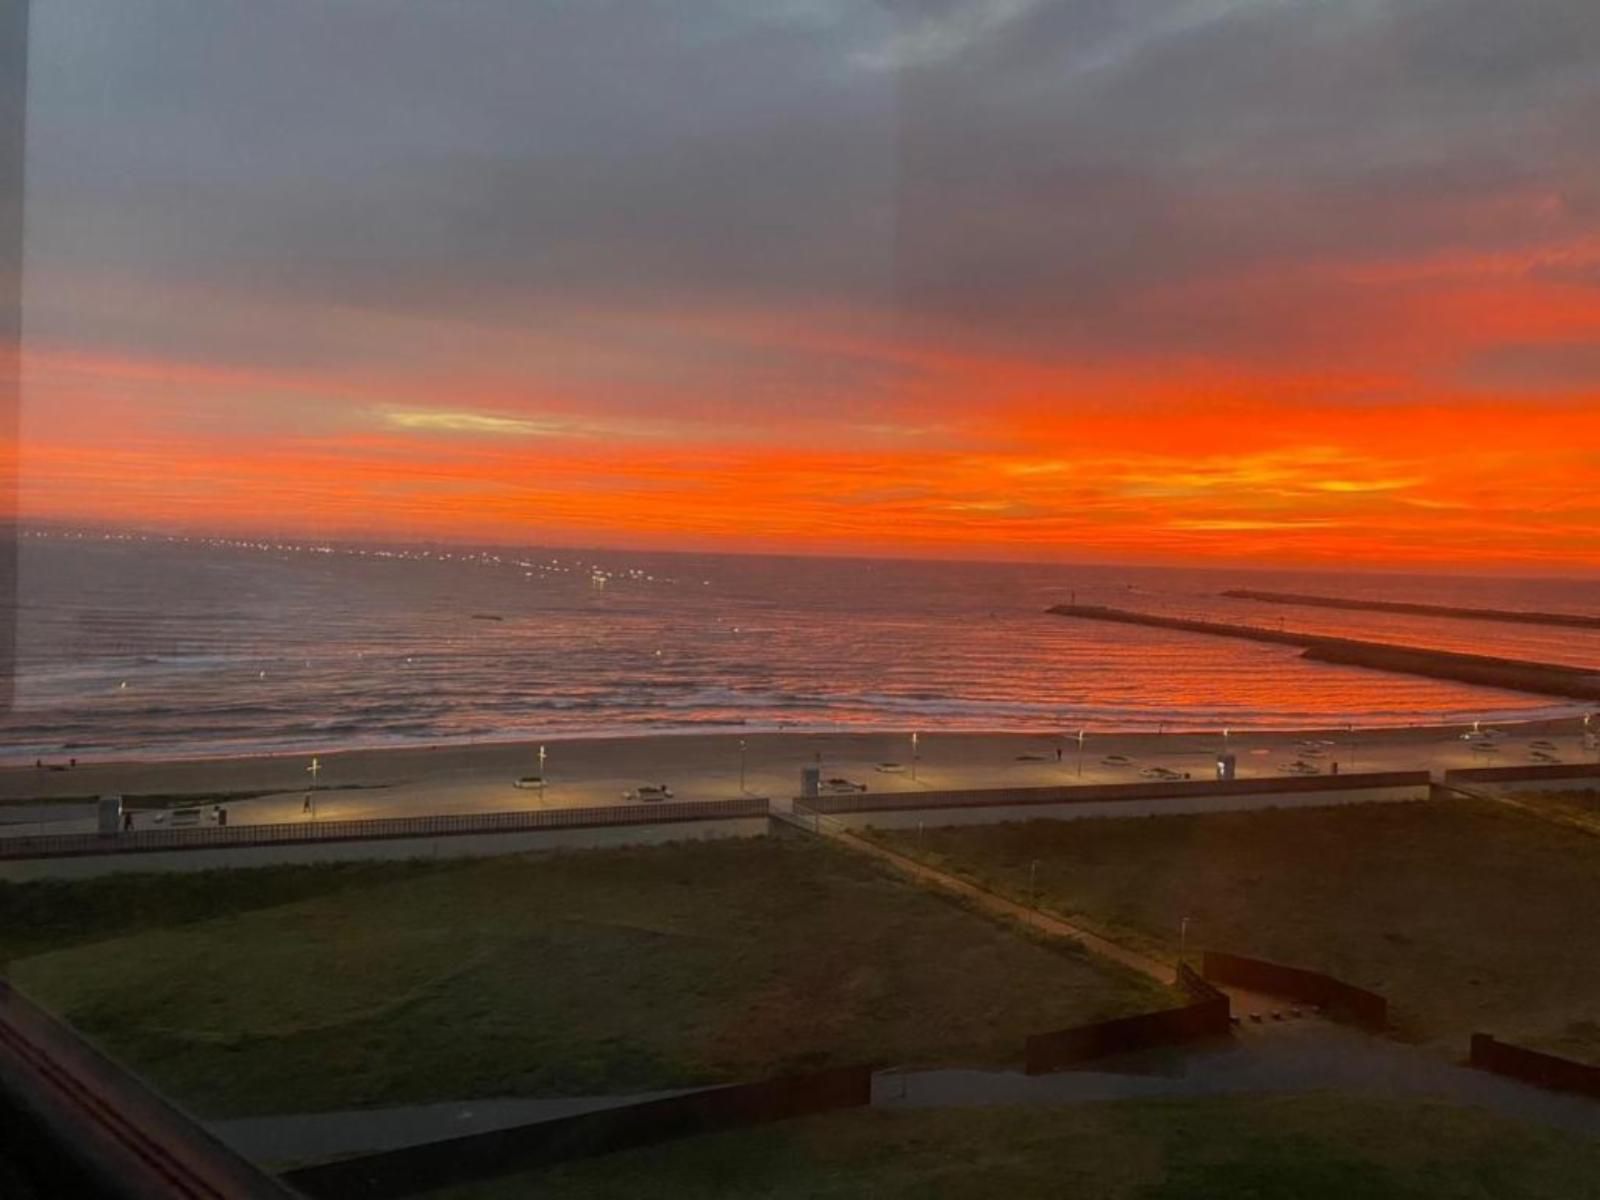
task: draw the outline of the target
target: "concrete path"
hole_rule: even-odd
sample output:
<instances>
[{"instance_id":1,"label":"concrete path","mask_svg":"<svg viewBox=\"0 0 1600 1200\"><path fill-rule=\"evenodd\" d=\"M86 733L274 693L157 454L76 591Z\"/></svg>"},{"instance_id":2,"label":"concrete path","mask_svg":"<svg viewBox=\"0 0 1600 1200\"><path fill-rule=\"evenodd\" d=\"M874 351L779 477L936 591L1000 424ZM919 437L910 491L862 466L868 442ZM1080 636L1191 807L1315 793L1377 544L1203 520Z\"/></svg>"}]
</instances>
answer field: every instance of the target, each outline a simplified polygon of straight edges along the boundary
<instances>
[{"instance_id":1,"label":"concrete path","mask_svg":"<svg viewBox=\"0 0 1600 1200\"><path fill-rule=\"evenodd\" d=\"M873 1081L873 1106L887 1109L1059 1105L1147 1099L1263 1094L1328 1093L1437 1101L1495 1111L1512 1119L1600 1137L1600 1102L1541 1089L1441 1060L1429 1052L1322 1022L1305 1021L1243 1026L1231 1036L1188 1046L1103 1059L1089 1068L1033 1077L1014 1071L951 1069L878 1072ZM696 1089L635 1095L556 1099L489 1099L381 1109L278 1116L214 1122L208 1128L235 1151L259 1163L281 1166L376 1152L631 1104Z\"/></svg>"},{"instance_id":2,"label":"concrete path","mask_svg":"<svg viewBox=\"0 0 1600 1200\"><path fill-rule=\"evenodd\" d=\"M460 1137L685 1094L699 1089L679 1089L620 1096L486 1099L397 1107L249 1118L209 1122L206 1127L233 1150L256 1162L279 1167L352 1155L376 1153L422 1143Z\"/></svg>"},{"instance_id":3,"label":"concrete path","mask_svg":"<svg viewBox=\"0 0 1600 1200\"><path fill-rule=\"evenodd\" d=\"M1492 1110L1518 1120L1600 1136L1600 1103L1584 1097L1546 1090L1442 1060L1430 1052L1324 1022L1297 1022L1262 1026L1244 1025L1233 1036L1183 1047L1104 1059L1089 1068L1036 1077L1014 1072L951 1070L880 1074L874 1081L874 1104L883 1107L944 1107L1101 1102L1136 1098L1319 1092L1426 1099Z\"/></svg>"}]
</instances>

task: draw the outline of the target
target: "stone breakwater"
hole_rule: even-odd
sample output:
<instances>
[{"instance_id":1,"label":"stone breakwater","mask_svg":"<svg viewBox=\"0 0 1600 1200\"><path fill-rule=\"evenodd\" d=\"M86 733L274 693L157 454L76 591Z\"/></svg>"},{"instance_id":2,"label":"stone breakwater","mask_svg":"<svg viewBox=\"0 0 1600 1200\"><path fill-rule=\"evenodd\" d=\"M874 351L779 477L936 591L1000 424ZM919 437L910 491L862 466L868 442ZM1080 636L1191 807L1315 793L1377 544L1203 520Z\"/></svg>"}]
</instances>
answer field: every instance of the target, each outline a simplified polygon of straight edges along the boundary
<instances>
[{"instance_id":1,"label":"stone breakwater","mask_svg":"<svg viewBox=\"0 0 1600 1200\"><path fill-rule=\"evenodd\" d=\"M1222 597L1285 605L1443 617L1454 619L1480 620L1575 628L1600 629L1600 615L1466 607L1395 601L1371 600L1247 589L1231 589L1221 592Z\"/></svg>"},{"instance_id":2,"label":"stone breakwater","mask_svg":"<svg viewBox=\"0 0 1600 1200\"><path fill-rule=\"evenodd\" d=\"M1053 615L1170 629L1301 647L1307 660L1362 667L1565 698L1600 701L1600 668L1588 668L1326 636L1255 626L1172 617L1095 605L1057 605L1048 610Z\"/></svg>"}]
</instances>

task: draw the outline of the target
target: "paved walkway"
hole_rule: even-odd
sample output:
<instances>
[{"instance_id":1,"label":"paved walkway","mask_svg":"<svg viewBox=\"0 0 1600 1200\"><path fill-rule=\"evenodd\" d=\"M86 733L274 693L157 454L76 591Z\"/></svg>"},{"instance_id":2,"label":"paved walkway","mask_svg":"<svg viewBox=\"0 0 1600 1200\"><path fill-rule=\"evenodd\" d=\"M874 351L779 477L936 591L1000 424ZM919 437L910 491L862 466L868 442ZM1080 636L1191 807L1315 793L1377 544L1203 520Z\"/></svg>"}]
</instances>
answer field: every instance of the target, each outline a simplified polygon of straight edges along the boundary
<instances>
[{"instance_id":1,"label":"paved walkway","mask_svg":"<svg viewBox=\"0 0 1600 1200\"><path fill-rule=\"evenodd\" d=\"M281 1167L358 1154L371 1154L423 1143L483 1133L684 1094L701 1089L680 1089L619 1096L534 1098L496 1098L396 1107L248 1118L210 1122L207 1129L235 1151L256 1162Z\"/></svg>"},{"instance_id":2,"label":"paved walkway","mask_svg":"<svg viewBox=\"0 0 1600 1200\"><path fill-rule=\"evenodd\" d=\"M1432 1053L1324 1022L1245 1024L1234 1035L1192 1045L1102 1059L1089 1068L1032 1077L1015 1071L951 1069L878 1072L873 1081L873 1106L887 1109L1059 1105L1142 1099L1329 1092L1349 1095L1430 1100L1490 1110L1516 1120L1600 1137L1600 1102L1545 1090L1441 1060ZM488 1099L392 1108L254 1118L210 1123L209 1129L235 1151L261 1164L285 1165L381 1151L627 1105L696 1089L635 1095L547 1099Z\"/></svg>"},{"instance_id":3,"label":"paved walkway","mask_svg":"<svg viewBox=\"0 0 1600 1200\"><path fill-rule=\"evenodd\" d=\"M1322 1092L1434 1100L1495 1111L1517 1120L1600 1136L1600 1103L1581 1096L1553 1092L1440 1059L1431 1052L1324 1022L1242 1026L1233 1036L1187 1046L1099 1060L1093 1067L1034 1077L1015 1072L952 1070L880 1074L874 1081L874 1105L885 1107L946 1107L1087 1103L1139 1098Z\"/></svg>"}]
</instances>

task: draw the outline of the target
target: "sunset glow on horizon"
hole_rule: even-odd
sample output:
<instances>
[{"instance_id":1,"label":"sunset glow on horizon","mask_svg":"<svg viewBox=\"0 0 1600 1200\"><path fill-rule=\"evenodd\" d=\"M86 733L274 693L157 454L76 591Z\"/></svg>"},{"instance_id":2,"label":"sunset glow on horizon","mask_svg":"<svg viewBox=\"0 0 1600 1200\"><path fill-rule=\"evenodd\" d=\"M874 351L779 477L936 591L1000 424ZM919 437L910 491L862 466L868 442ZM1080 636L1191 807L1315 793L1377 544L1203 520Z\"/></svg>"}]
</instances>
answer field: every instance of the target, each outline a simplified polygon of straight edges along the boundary
<instances>
[{"instance_id":1,"label":"sunset glow on horizon","mask_svg":"<svg viewBox=\"0 0 1600 1200\"><path fill-rule=\"evenodd\" d=\"M181 530L766 552L1587 573L1600 566L1600 180L1590 123L1600 84L1581 64L1595 22L1581 2L1533 4L1519 16L1478 0L1406 7L1184 2L1129 6L1115 18L1048 3L950 3L928 18L821 0L752 11L707 0L692 22L671 5L480 4L408 10L403 20L297 0L187 25L161 0L72 0L35 11L20 479L22 520Z\"/></svg>"}]
</instances>

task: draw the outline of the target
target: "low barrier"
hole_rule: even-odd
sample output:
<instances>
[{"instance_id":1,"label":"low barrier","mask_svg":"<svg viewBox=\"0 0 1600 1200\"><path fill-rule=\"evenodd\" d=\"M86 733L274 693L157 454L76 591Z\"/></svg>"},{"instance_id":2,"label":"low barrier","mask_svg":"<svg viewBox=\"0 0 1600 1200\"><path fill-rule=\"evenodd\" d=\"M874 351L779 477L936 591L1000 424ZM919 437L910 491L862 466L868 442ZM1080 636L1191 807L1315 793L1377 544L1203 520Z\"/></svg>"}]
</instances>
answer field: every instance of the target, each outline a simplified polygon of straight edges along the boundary
<instances>
[{"instance_id":1,"label":"low barrier","mask_svg":"<svg viewBox=\"0 0 1600 1200\"><path fill-rule=\"evenodd\" d=\"M1030 1075L1050 1073L1113 1054L1184 1043L1227 1033L1231 1026L1230 999L1186 965L1180 965L1176 983L1192 997L1190 1005L1030 1036L1025 1043L1025 1072Z\"/></svg>"},{"instance_id":2,"label":"low barrier","mask_svg":"<svg viewBox=\"0 0 1600 1200\"><path fill-rule=\"evenodd\" d=\"M0 859L51 858L351 841L428 838L650 824L768 816L770 805L763 797L719 801L695 801L394 818L177 829L49 835L0 838Z\"/></svg>"},{"instance_id":3,"label":"low barrier","mask_svg":"<svg viewBox=\"0 0 1600 1200\"><path fill-rule=\"evenodd\" d=\"M1382 1030L1388 1026L1387 1000L1382 996L1321 973L1226 953L1206 951L1203 956L1202 972L1207 980L1310 1004L1326 1009L1330 1016L1373 1030Z\"/></svg>"},{"instance_id":4,"label":"low barrier","mask_svg":"<svg viewBox=\"0 0 1600 1200\"><path fill-rule=\"evenodd\" d=\"M750 1084L713 1088L656 1100L296 1169L287 1173L284 1180L315 1200L387 1200L681 1137L772 1122L802 1115L871 1104L873 1067L850 1067Z\"/></svg>"},{"instance_id":5,"label":"low barrier","mask_svg":"<svg viewBox=\"0 0 1600 1200\"><path fill-rule=\"evenodd\" d=\"M1498 767L1464 768L1446 770L1443 774L1444 784L1542 787L1557 790L1571 788L1600 789L1600 763L1564 763L1560 764L1526 764Z\"/></svg>"},{"instance_id":6,"label":"low barrier","mask_svg":"<svg viewBox=\"0 0 1600 1200\"><path fill-rule=\"evenodd\" d=\"M797 802L818 813L833 814L904 811L921 809L1019 807L1172 800L1198 798L1290 796L1324 793L1354 793L1392 789L1415 789L1419 798L1425 797L1431 778L1427 771L1398 772L1192 781L1155 781L1124 784L905 792L862 792L798 798Z\"/></svg>"},{"instance_id":7,"label":"low barrier","mask_svg":"<svg viewBox=\"0 0 1600 1200\"><path fill-rule=\"evenodd\" d=\"M1600 1098L1600 1067L1498 1041L1488 1034L1475 1033L1471 1040L1469 1063L1473 1067L1514 1078L1545 1088L1575 1092Z\"/></svg>"}]
</instances>

